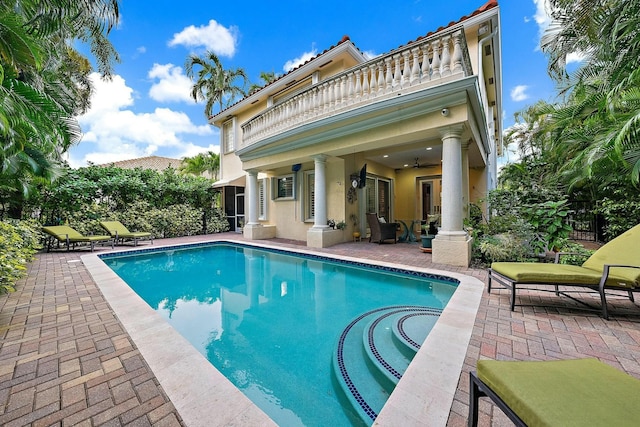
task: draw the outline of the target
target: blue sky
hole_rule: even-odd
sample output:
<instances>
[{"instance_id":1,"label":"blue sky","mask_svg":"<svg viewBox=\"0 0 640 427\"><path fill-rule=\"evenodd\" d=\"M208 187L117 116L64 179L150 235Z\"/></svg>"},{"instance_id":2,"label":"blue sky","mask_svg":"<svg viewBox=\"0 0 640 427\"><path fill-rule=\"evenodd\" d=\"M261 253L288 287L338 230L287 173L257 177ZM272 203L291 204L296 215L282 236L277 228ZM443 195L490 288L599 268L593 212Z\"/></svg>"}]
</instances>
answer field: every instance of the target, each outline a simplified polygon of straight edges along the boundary
<instances>
[{"instance_id":1,"label":"blue sky","mask_svg":"<svg viewBox=\"0 0 640 427\"><path fill-rule=\"evenodd\" d=\"M259 82L260 71L272 71L281 74L336 44L346 34L360 50L371 55L382 54L473 12L484 4L486 0L461 0L438 2L428 0L364 1L359 0L318 2L305 0L270 2L217 2L194 0L178 3L166 0L153 1L121 0L121 24L109 37L122 58L116 66L114 78L108 83L94 76L95 91L91 110L79 119L83 132L83 140L68 153L71 167L87 166L87 162L98 164L152 155L180 158L209 150L219 152L219 131L207 123L202 102L198 104L189 98L190 82L184 72L184 63L190 53L202 54L208 49L216 53L226 68L244 68L251 82ZM546 73L546 58L538 49L541 32L547 22L542 0L499 0L502 29L503 113L505 128L513 124L513 114L540 99L554 101L554 85Z\"/></svg>"}]
</instances>

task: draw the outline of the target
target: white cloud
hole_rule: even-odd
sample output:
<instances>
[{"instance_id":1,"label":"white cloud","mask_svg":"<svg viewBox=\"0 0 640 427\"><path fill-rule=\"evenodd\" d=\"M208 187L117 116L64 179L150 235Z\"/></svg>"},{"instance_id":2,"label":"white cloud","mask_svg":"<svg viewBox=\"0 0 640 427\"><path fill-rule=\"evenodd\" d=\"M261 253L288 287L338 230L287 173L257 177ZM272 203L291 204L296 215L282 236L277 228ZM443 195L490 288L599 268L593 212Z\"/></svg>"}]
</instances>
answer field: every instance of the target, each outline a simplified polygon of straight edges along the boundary
<instances>
[{"instance_id":1,"label":"white cloud","mask_svg":"<svg viewBox=\"0 0 640 427\"><path fill-rule=\"evenodd\" d=\"M164 65L155 63L147 76L152 79L158 79L151 87L149 91L149 96L154 100L160 102L194 102L190 95L192 85L192 81L184 74L182 68L169 63Z\"/></svg>"},{"instance_id":2,"label":"white cloud","mask_svg":"<svg viewBox=\"0 0 640 427\"><path fill-rule=\"evenodd\" d=\"M210 145L206 147L201 146L193 144L188 144L183 147L183 151L179 155L178 153L178 158L189 157L193 157L201 153L206 153L210 151L220 155L220 145Z\"/></svg>"},{"instance_id":3,"label":"white cloud","mask_svg":"<svg viewBox=\"0 0 640 427\"><path fill-rule=\"evenodd\" d=\"M526 92L529 88L529 86L525 85L518 85L512 89L510 93L510 96L513 101L517 102L526 100L530 97Z\"/></svg>"},{"instance_id":4,"label":"white cloud","mask_svg":"<svg viewBox=\"0 0 640 427\"><path fill-rule=\"evenodd\" d=\"M312 48L312 50L308 52L304 52L302 55L297 58L288 61L284 64L283 69L286 73L301 65L313 58L318 54L316 48Z\"/></svg>"},{"instance_id":5,"label":"white cloud","mask_svg":"<svg viewBox=\"0 0 640 427\"><path fill-rule=\"evenodd\" d=\"M381 55L379 54L378 54L373 51L364 51L363 54L367 60L370 60L379 56Z\"/></svg>"},{"instance_id":6,"label":"white cloud","mask_svg":"<svg viewBox=\"0 0 640 427\"><path fill-rule=\"evenodd\" d=\"M221 56L233 57L235 53L238 29L233 26L227 28L219 24L214 20L210 20L207 26L202 26L196 27L192 25L185 28L180 32L174 34L168 45L171 46L182 45L188 48L199 47L203 47Z\"/></svg>"},{"instance_id":7,"label":"white cloud","mask_svg":"<svg viewBox=\"0 0 640 427\"><path fill-rule=\"evenodd\" d=\"M503 149L503 154L497 159L497 163L498 175L505 165L519 162L521 158L521 154L518 148L518 140L509 143L507 147ZM527 128L526 124L517 123L504 130L505 134L512 132L517 129L523 131Z\"/></svg>"},{"instance_id":8,"label":"white cloud","mask_svg":"<svg viewBox=\"0 0 640 427\"><path fill-rule=\"evenodd\" d=\"M548 0L532 0L536 6L536 12L533 18L538 25L540 30L540 35L544 32L551 22L551 18L548 13Z\"/></svg>"},{"instance_id":9,"label":"white cloud","mask_svg":"<svg viewBox=\"0 0 640 427\"><path fill-rule=\"evenodd\" d=\"M585 60L587 56L586 54L579 52L575 52L568 54L566 58L566 63L568 64L581 62Z\"/></svg>"},{"instance_id":10,"label":"white cloud","mask_svg":"<svg viewBox=\"0 0 640 427\"><path fill-rule=\"evenodd\" d=\"M551 24L552 20L551 16L548 14L549 6L548 0L532 0L536 6L536 11L534 18L538 26L538 32L540 37L542 37ZM587 55L581 52L574 52L567 55L566 60L566 64L577 63L581 62L585 59ZM528 22L528 18L525 17L525 22Z\"/></svg>"},{"instance_id":11,"label":"white cloud","mask_svg":"<svg viewBox=\"0 0 640 427\"><path fill-rule=\"evenodd\" d=\"M215 151L210 142L216 141L213 128L209 124L199 125L194 124L186 113L165 108L156 108L151 112L138 113L131 110L134 104L133 89L127 86L123 78L117 74L111 81L104 81L95 73L91 75L94 86L91 109L78 119L84 133L81 143L70 151L69 162L72 167L84 166L88 161L99 164L151 155L164 155L174 157L199 150L206 151ZM192 140L206 139L210 145L205 148Z\"/></svg>"}]
</instances>

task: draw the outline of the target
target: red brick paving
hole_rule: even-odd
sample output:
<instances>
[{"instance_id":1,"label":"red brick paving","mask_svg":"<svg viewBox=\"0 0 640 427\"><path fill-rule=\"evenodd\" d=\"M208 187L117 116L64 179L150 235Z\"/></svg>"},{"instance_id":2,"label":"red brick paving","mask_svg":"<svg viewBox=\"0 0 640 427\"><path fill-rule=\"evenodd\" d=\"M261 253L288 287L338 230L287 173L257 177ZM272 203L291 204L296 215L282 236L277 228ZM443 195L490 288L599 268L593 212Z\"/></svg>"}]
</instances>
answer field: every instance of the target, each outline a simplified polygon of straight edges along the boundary
<instances>
[{"instance_id":1,"label":"red brick paving","mask_svg":"<svg viewBox=\"0 0 640 427\"><path fill-rule=\"evenodd\" d=\"M79 259L87 251L40 253L28 269L28 277L20 282L15 293L0 296L0 426L98 425L183 426L180 416ZM595 357L640 379L640 308L624 298L611 299L612 319L606 322L596 314L577 311L575 302L537 291L522 292L519 301L523 303L546 303L554 307L517 307L513 313L509 309L507 292L496 287L490 295L484 292L448 422L451 427L467 425L468 375L479 358L514 360L541 360L586 357ZM404 243L380 245L366 242L353 242L318 251L373 260L452 271L470 275L486 282L485 270L453 267L431 264L431 255L420 252L417 245ZM481 399L480 426L508 426L513 424L486 399ZM156 245L172 244L216 238L241 238L236 234L193 237L156 241ZM300 242L274 239L267 243L300 249ZM592 301L597 307L599 301L591 295L579 294L579 298Z\"/></svg>"}]
</instances>

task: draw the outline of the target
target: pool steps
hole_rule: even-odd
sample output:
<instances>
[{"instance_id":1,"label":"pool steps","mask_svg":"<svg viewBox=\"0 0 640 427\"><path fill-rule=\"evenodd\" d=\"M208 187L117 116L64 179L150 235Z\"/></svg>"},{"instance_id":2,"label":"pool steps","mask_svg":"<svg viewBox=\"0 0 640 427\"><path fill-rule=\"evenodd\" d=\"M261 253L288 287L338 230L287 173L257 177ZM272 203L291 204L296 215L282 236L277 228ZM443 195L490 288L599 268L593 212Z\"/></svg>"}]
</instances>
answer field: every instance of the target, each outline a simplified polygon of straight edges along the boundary
<instances>
[{"instance_id":1,"label":"pool steps","mask_svg":"<svg viewBox=\"0 0 640 427\"><path fill-rule=\"evenodd\" d=\"M441 313L442 310L419 306L391 306L370 311L359 316L346 326L337 341L333 357L333 372L345 398L365 425L371 425L380 411Z\"/></svg>"}]
</instances>

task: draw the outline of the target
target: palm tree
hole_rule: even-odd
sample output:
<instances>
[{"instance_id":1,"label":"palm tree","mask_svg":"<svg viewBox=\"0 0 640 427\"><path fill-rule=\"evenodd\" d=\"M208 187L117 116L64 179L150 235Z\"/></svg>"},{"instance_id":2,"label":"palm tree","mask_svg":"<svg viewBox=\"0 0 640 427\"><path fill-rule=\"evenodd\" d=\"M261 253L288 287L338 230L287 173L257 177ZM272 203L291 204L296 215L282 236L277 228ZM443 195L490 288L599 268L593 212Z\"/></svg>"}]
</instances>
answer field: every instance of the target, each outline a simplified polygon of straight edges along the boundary
<instances>
[{"instance_id":1,"label":"palm tree","mask_svg":"<svg viewBox=\"0 0 640 427\"><path fill-rule=\"evenodd\" d=\"M550 11L554 21L541 41L541 47L549 56L549 72L559 83L568 100L551 115L556 137L556 145L574 145L574 152L581 152L568 163L574 171L584 171L581 178L595 177L606 183L613 175L623 172L637 185L640 179L640 88L640 34L637 30L640 26L640 3L621 0L603 2L599 0L550 0ZM585 59L581 67L571 75L566 70L566 57L575 52L584 53Z\"/></svg>"},{"instance_id":2,"label":"palm tree","mask_svg":"<svg viewBox=\"0 0 640 427\"><path fill-rule=\"evenodd\" d=\"M220 163L219 155L209 150L207 153L200 153L193 157L187 157L183 159L179 171L184 174L190 174L199 176L205 173L208 173L212 179L217 180L219 171Z\"/></svg>"},{"instance_id":3,"label":"palm tree","mask_svg":"<svg viewBox=\"0 0 640 427\"><path fill-rule=\"evenodd\" d=\"M218 103L221 111L234 100L238 96L247 96L244 88L247 82L247 78L246 74L242 68L225 70L220 60L216 54L208 50L202 58L193 54L189 56L185 64L185 71L188 77L196 80L191 91L191 96L196 102L201 101L206 101L204 112L207 117L211 116L213 111L213 106ZM237 85L237 79L242 79L242 86Z\"/></svg>"},{"instance_id":4,"label":"palm tree","mask_svg":"<svg viewBox=\"0 0 640 427\"><path fill-rule=\"evenodd\" d=\"M115 50L105 37L118 21L118 2L114 0L88 0L84 1L66 0L18 0L0 4L0 144L0 197L6 201L7 197L18 203L27 195L35 181L55 179L62 153L80 140L81 132L75 116L88 109L91 89L88 77L92 69L89 60L71 47L70 39L88 42L102 72L108 75L112 70L111 64L118 59Z\"/></svg>"},{"instance_id":5,"label":"palm tree","mask_svg":"<svg viewBox=\"0 0 640 427\"><path fill-rule=\"evenodd\" d=\"M258 83L253 83L249 88L248 93L251 94L256 91L266 86L281 77L273 71L269 72L262 71L260 74L260 79L262 80L262 84Z\"/></svg>"}]
</instances>

